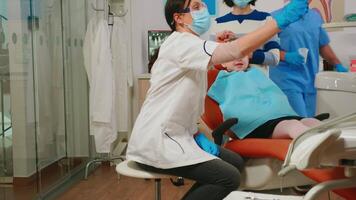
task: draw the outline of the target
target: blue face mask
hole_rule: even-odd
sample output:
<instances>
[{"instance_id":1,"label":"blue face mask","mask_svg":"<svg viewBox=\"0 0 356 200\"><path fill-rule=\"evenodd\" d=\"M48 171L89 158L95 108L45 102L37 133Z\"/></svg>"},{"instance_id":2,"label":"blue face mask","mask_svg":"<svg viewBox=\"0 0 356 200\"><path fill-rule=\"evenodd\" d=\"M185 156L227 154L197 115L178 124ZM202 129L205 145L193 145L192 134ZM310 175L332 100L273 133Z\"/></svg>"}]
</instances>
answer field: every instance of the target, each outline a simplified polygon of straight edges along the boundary
<instances>
[{"instance_id":1,"label":"blue face mask","mask_svg":"<svg viewBox=\"0 0 356 200\"><path fill-rule=\"evenodd\" d=\"M196 11L191 11L191 14L193 19L193 23L190 25L187 26L194 32L199 35L202 35L207 32L210 28L211 24L211 18L207 8L203 8L203 9Z\"/></svg>"},{"instance_id":2,"label":"blue face mask","mask_svg":"<svg viewBox=\"0 0 356 200\"><path fill-rule=\"evenodd\" d=\"M250 0L233 0L234 4L239 7L242 8L244 8L248 6L248 4L252 1Z\"/></svg>"}]
</instances>

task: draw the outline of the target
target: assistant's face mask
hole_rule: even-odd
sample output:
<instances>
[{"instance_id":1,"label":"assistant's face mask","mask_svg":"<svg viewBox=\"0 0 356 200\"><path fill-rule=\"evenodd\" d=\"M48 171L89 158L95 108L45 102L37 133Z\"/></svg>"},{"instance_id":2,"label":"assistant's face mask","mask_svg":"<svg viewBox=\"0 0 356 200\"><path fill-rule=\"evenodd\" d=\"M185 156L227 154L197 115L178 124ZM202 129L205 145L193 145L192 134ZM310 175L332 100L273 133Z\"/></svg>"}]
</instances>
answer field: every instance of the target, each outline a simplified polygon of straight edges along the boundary
<instances>
[{"instance_id":1,"label":"assistant's face mask","mask_svg":"<svg viewBox=\"0 0 356 200\"><path fill-rule=\"evenodd\" d=\"M207 8L205 7L204 7L199 10L193 10L190 12L192 16L193 20L192 24L187 26L189 27L188 28L192 30L194 32L199 35L203 35L205 33L210 29L211 23L211 18Z\"/></svg>"},{"instance_id":2,"label":"assistant's face mask","mask_svg":"<svg viewBox=\"0 0 356 200\"><path fill-rule=\"evenodd\" d=\"M239 7L242 8L244 8L248 6L251 1L252 0L233 0L234 4Z\"/></svg>"}]
</instances>

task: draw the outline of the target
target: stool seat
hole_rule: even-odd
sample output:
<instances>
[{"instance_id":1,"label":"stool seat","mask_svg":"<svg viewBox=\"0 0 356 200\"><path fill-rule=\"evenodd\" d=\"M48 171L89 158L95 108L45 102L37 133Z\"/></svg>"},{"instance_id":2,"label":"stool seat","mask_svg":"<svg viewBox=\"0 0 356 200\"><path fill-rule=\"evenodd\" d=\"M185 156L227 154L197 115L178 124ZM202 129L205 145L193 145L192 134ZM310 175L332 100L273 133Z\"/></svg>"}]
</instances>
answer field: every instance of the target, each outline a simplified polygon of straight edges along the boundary
<instances>
[{"instance_id":1,"label":"stool seat","mask_svg":"<svg viewBox=\"0 0 356 200\"><path fill-rule=\"evenodd\" d=\"M125 160L117 165L116 168L117 173L121 174L122 175L136 178L149 179L164 179L173 178L176 176L172 176L164 174L155 173L146 171L140 168L136 162L131 160Z\"/></svg>"},{"instance_id":2,"label":"stool seat","mask_svg":"<svg viewBox=\"0 0 356 200\"><path fill-rule=\"evenodd\" d=\"M171 176L169 175L156 173L145 171L146 170L140 168L136 162L131 160L125 160L117 165L116 168L117 173L125 176L137 178L146 179L154 179L155 183L155 200L161 200L161 179L175 178L174 177L176 176Z\"/></svg>"}]
</instances>

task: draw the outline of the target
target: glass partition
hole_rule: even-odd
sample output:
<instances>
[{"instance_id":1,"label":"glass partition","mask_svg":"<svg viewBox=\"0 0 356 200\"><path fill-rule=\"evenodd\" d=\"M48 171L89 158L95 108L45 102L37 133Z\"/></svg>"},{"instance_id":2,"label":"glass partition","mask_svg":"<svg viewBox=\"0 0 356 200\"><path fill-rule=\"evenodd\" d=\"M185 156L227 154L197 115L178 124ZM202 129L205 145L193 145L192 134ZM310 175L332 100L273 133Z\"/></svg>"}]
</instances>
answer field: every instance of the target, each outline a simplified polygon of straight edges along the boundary
<instances>
[{"instance_id":1,"label":"glass partition","mask_svg":"<svg viewBox=\"0 0 356 200\"><path fill-rule=\"evenodd\" d=\"M10 148L12 145L12 130L11 123L10 100L10 92L9 69L9 47L8 24L8 12L4 7L0 7L0 125L1 123L0 130L0 176L4 178L0 181L4 183L13 181L11 179L13 171L12 166L12 149ZM6 6L5 2L1 2Z\"/></svg>"},{"instance_id":2,"label":"glass partition","mask_svg":"<svg viewBox=\"0 0 356 200\"><path fill-rule=\"evenodd\" d=\"M84 167L90 157L89 142L88 107L88 85L84 65L82 50L86 27L86 0L0 0L0 199L33 199L46 196L58 186L68 181ZM5 188L1 186L7 184Z\"/></svg>"},{"instance_id":3,"label":"glass partition","mask_svg":"<svg viewBox=\"0 0 356 200\"><path fill-rule=\"evenodd\" d=\"M36 197L38 192L37 165L36 123L35 100L34 92L35 90L34 77L33 42L33 36L31 28L31 1L13 0L0 0L1 14L5 20L2 20L2 28L3 36L1 48L2 48L0 60L2 65L1 70L1 116L1 124L3 132L2 143L3 145L1 149L3 164L0 168L6 174L1 174L7 184L13 184L13 187L3 187L0 193L6 193L5 199L32 199Z\"/></svg>"},{"instance_id":4,"label":"glass partition","mask_svg":"<svg viewBox=\"0 0 356 200\"><path fill-rule=\"evenodd\" d=\"M63 51L62 26L61 1L35 0L32 3L32 18L33 48L35 95L36 128L37 154L37 164L39 172L39 187L40 191L45 191L63 177L67 176L69 172L65 162L66 156L65 114L64 95L64 58Z\"/></svg>"},{"instance_id":5,"label":"glass partition","mask_svg":"<svg viewBox=\"0 0 356 200\"><path fill-rule=\"evenodd\" d=\"M36 88L35 95L36 93L37 145L37 150L39 174L39 184L40 192L44 192L63 180L70 177L72 173L84 167L89 158L88 109L88 87L82 52L83 42L85 34L86 23L85 18L85 0L78 0L74 1L66 0L35 0L33 6L33 11L34 17L38 22L37 30L33 30L34 38L34 56Z\"/></svg>"}]
</instances>

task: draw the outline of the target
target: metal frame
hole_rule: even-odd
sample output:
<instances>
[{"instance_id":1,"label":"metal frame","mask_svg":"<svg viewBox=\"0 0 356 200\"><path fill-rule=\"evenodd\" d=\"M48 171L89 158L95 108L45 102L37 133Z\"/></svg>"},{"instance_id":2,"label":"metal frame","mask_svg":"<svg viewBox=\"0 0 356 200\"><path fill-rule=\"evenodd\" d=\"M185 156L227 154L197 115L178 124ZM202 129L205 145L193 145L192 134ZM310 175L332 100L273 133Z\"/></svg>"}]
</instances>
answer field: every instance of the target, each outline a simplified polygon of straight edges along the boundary
<instances>
[{"instance_id":1,"label":"metal frame","mask_svg":"<svg viewBox=\"0 0 356 200\"><path fill-rule=\"evenodd\" d=\"M105 16L105 18L108 22L111 27L113 24L114 23L109 23L109 18L112 17L125 17L128 13L128 9L124 9L124 6L120 6L121 9L119 13L115 13L111 11L111 7L109 1L110 0L104 0L104 8L100 9L96 7L95 6L93 2L91 3L91 7L94 11L99 12L104 12Z\"/></svg>"},{"instance_id":2,"label":"metal frame","mask_svg":"<svg viewBox=\"0 0 356 200\"><path fill-rule=\"evenodd\" d=\"M120 160L123 161L126 159L122 156L116 157L112 157L110 158L109 156L105 158L99 158L89 161L86 165L85 170L84 179L87 180L89 168L92 164L97 163L108 162L112 162L116 160Z\"/></svg>"},{"instance_id":3,"label":"metal frame","mask_svg":"<svg viewBox=\"0 0 356 200\"><path fill-rule=\"evenodd\" d=\"M354 177L349 179L345 179L330 181L324 182L316 185L304 196L304 200L314 200L318 197L325 192L330 191L336 189L349 188L356 187L356 177Z\"/></svg>"},{"instance_id":4,"label":"metal frame","mask_svg":"<svg viewBox=\"0 0 356 200\"><path fill-rule=\"evenodd\" d=\"M104 12L105 16L105 19L108 21L109 25L114 25L109 23L109 17L125 17L128 12L128 10L125 10L122 14L118 14L112 13L110 7L109 0L103 0L104 2L104 7L101 9L97 8L92 1L91 5L90 3L92 9L97 12ZM108 162L112 162L116 160L120 160L123 161L126 159L122 156L116 157L110 157L110 152L107 157L101 158L97 158L88 162L86 165L85 170L84 179L87 180L89 168L92 164L97 163Z\"/></svg>"},{"instance_id":5,"label":"metal frame","mask_svg":"<svg viewBox=\"0 0 356 200\"><path fill-rule=\"evenodd\" d=\"M155 179L155 200L161 200L161 179Z\"/></svg>"},{"instance_id":6,"label":"metal frame","mask_svg":"<svg viewBox=\"0 0 356 200\"><path fill-rule=\"evenodd\" d=\"M1 18L5 20L8 21L8 18L4 17L6 16L0 15L0 19Z\"/></svg>"},{"instance_id":7,"label":"metal frame","mask_svg":"<svg viewBox=\"0 0 356 200\"><path fill-rule=\"evenodd\" d=\"M8 172L7 169L7 155L5 144L5 139L6 135L5 135L8 130L12 128L11 122L10 120L10 125L9 127L5 127L5 122L4 103L4 88L3 86L5 78L6 80L6 75L0 77L0 96L1 100L0 107L1 116L0 116L2 124L1 123L1 128L0 137L2 137L2 142L3 150L2 148L3 158L3 164L4 168L3 171L6 176ZM8 21L8 18L2 15L0 15L0 23L2 23L2 20L7 21Z\"/></svg>"},{"instance_id":8,"label":"metal frame","mask_svg":"<svg viewBox=\"0 0 356 200\"><path fill-rule=\"evenodd\" d=\"M161 185L162 179L166 178L170 178L170 175L162 174L156 172L151 174L151 172L145 170L138 166L136 162L131 160L126 160L116 165L116 170L119 180L121 175L140 179L150 180L154 180L154 199L157 200L161 200ZM172 177L174 177L173 174Z\"/></svg>"}]
</instances>

